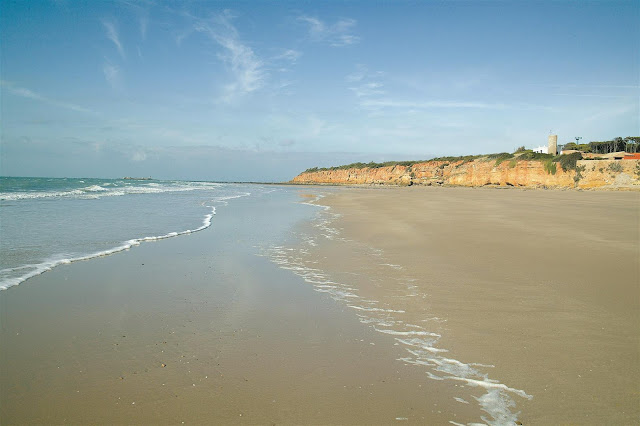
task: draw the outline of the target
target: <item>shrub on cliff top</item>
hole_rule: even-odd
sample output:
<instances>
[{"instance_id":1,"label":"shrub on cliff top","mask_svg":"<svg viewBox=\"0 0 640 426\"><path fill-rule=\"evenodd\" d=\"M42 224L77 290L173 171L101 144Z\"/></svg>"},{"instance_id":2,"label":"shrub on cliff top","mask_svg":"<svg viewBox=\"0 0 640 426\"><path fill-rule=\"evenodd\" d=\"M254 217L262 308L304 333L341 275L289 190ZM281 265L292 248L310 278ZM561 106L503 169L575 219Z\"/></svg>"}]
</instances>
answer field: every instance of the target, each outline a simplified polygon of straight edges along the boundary
<instances>
[{"instance_id":1,"label":"shrub on cliff top","mask_svg":"<svg viewBox=\"0 0 640 426\"><path fill-rule=\"evenodd\" d=\"M310 173L321 171L331 171L338 170L357 169L372 168L372 169L385 167L400 166L410 167L417 163L426 162L423 160L417 160L415 161L391 161L380 163L371 162L367 163L358 162L354 163L326 168L321 168L315 167L305 170L305 172Z\"/></svg>"},{"instance_id":2,"label":"shrub on cliff top","mask_svg":"<svg viewBox=\"0 0 640 426\"><path fill-rule=\"evenodd\" d=\"M518 161L519 160L534 161L544 161L549 160L553 158L553 154L548 154L538 153L531 151L527 151L517 156Z\"/></svg>"},{"instance_id":3,"label":"shrub on cliff top","mask_svg":"<svg viewBox=\"0 0 640 426\"><path fill-rule=\"evenodd\" d=\"M576 170L577 162L578 160L582 159L582 154L579 152L575 152L567 155L560 155L554 158L552 161L560 163L561 167L562 167L563 171Z\"/></svg>"},{"instance_id":4,"label":"shrub on cliff top","mask_svg":"<svg viewBox=\"0 0 640 426\"><path fill-rule=\"evenodd\" d=\"M510 159L514 157L514 155L510 153L502 152L504 153L492 154L491 154L487 157L490 159L495 159L495 166L497 166L506 160Z\"/></svg>"},{"instance_id":5,"label":"shrub on cliff top","mask_svg":"<svg viewBox=\"0 0 640 426\"><path fill-rule=\"evenodd\" d=\"M441 161L450 162L450 163L462 161L464 163L472 161L481 157L483 157L480 155L469 155L465 156L449 156L432 158L432 159L427 161Z\"/></svg>"}]
</instances>

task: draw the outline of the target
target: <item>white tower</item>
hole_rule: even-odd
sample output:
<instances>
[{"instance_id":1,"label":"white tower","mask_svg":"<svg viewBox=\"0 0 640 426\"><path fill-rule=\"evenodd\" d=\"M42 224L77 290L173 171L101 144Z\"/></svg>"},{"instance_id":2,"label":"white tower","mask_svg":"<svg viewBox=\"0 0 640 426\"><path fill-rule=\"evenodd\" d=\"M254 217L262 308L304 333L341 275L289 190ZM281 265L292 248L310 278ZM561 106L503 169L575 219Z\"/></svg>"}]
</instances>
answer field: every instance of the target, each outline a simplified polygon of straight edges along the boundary
<instances>
[{"instance_id":1,"label":"white tower","mask_svg":"<svg viewBox=\"0 0 640 426\"><path fill-rule=\"evenodd\" d=\"M557 155L557 135L549 135L548 140L548 149L547 153L555 155Z\"/></svg>"}]
</instances>

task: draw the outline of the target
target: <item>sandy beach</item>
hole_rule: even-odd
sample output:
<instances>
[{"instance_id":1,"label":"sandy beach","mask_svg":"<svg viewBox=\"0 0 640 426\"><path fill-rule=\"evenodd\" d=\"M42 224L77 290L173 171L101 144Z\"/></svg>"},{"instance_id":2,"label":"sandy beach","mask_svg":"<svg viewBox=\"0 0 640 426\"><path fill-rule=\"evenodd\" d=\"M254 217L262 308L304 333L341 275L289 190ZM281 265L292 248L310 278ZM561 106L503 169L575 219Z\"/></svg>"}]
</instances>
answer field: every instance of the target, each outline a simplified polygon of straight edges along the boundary
<instances>
[{"instance_id":1,"label":"sandy beach","mask_svg":"<svg viewBox=\"0 0 640 426\"><path fill-rule=\"evenodd\" d=\"M320 267L342 278L347 270L361 274L354 281L363 295L402 312L404 322L427 325L441 336L433 346L446 350L446 357L463 362L494 366L485 370L490 378L525 392L532 398L513 397L522 424L633 424L640 420L640 323L639 230L640 194L625 192L536 191L451 188L401 188L382 189L350 188L320 201L338 215L333 224L340 232L340 237L319 245L315 257L321 259Z\"/></svg>"},{"instance_id":2,"label":"sandy beach","mask_svg":"<svg viewBox=\"0 0 640 426\"><path fill-rule=\"evenodd\" d=\"M370 424L403 421L445 423L452 417L467 422L478 418L474 407L463 407L453 415L448 408L454 395L453 389L428 387L419 368L407 367L395 360L405 351L361 322L351 309L314 289L300 277L270 261L267 251L274 243L298 246L295 237L288 242L292 211L318 211L317 207L298 204L308 199L292 192L292 203L259 197L259 215L254 200L237 200L228 207L220 207L211 228L195 234L145 244L122 253L61 266L0 293L0 312L2 316L0 363L0 424Z\"/></svg>"},{"instance_id":3,"label":"sandy beach","mask_svg":"<svg viewBox=\"0 0 640 426\"><path fill-rule=\"evenodd\" d=\"M114 255L60 266L0 294L2 320L0 372L2 424L183 424L467 424L472 423L505 424L629 424L638 421L639 363L638 214L639 193L433 188L293 188L288 202L259 198L260 215L256 215L255 201L241 200L219 210L210 229L195 234L147 244ZM309 222L305 209L314 209L317 218ZM290 211L293 219L283 219L283 209ZM300 204L311 202L327 209Z\"/></svg>"}]
</instances>

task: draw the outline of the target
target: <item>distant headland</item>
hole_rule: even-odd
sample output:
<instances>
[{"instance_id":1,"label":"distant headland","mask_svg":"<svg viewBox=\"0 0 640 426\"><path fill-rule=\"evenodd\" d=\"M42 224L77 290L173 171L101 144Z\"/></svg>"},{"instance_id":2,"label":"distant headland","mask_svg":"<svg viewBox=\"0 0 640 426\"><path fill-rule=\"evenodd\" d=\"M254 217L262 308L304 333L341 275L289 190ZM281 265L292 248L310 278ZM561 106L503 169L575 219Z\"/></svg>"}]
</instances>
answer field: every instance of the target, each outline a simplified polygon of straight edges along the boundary
<instances>
[{"instance_id":1,"label":"distant headland","mask_svg":"<svg viewBox=\"0 0 640 426\"><path fill-rule=\"evenodd\" d=\"M289 183L298 184L348 185L352 184L409 186L414 185L437 186L461 186L474 187L487 186L536 188L619 189L640 189L640 137L615 138L611 141L582 144L572 143L557 145L557 135L549 135L547 146L528 149L523 146L510 153L505 153L436 158L424 161L397 161L381 163L359 163L327 168L310 168L297 176Z\"/></svg>"},{"instance_id":2,"label":"distant headland","mask_svg":"<svg viewBox=\"0 0 640 426\"><path fill-rule=\"evenodd\" d=\"M124 180L153 180L153 178L151 177L127 177L129 176L121 178Z\"/></svg>"}]
</instances>

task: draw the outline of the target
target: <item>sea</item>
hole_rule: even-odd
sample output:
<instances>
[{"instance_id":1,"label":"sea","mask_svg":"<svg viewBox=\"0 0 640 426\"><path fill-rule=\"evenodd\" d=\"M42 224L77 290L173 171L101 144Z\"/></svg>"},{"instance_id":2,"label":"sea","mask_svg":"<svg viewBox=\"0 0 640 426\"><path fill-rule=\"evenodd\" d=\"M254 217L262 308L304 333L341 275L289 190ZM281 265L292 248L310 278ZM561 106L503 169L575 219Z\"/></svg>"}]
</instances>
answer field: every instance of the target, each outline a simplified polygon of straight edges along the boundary
<instances>
[{"instance_id":1,"label":"sea","mask_svg":"<svg viewBox=\"0 0 640 426\"><path fill-rule=\"evenodd\" d=\"M266 186L191 181L128 179L0 177L0 286L0 290L6 290L59 265L117 253L146 242L170 238L201 231L210 227L217 208L228 204L230 200L270 192L274 189Z\"/></svg>"}]
</instances>

